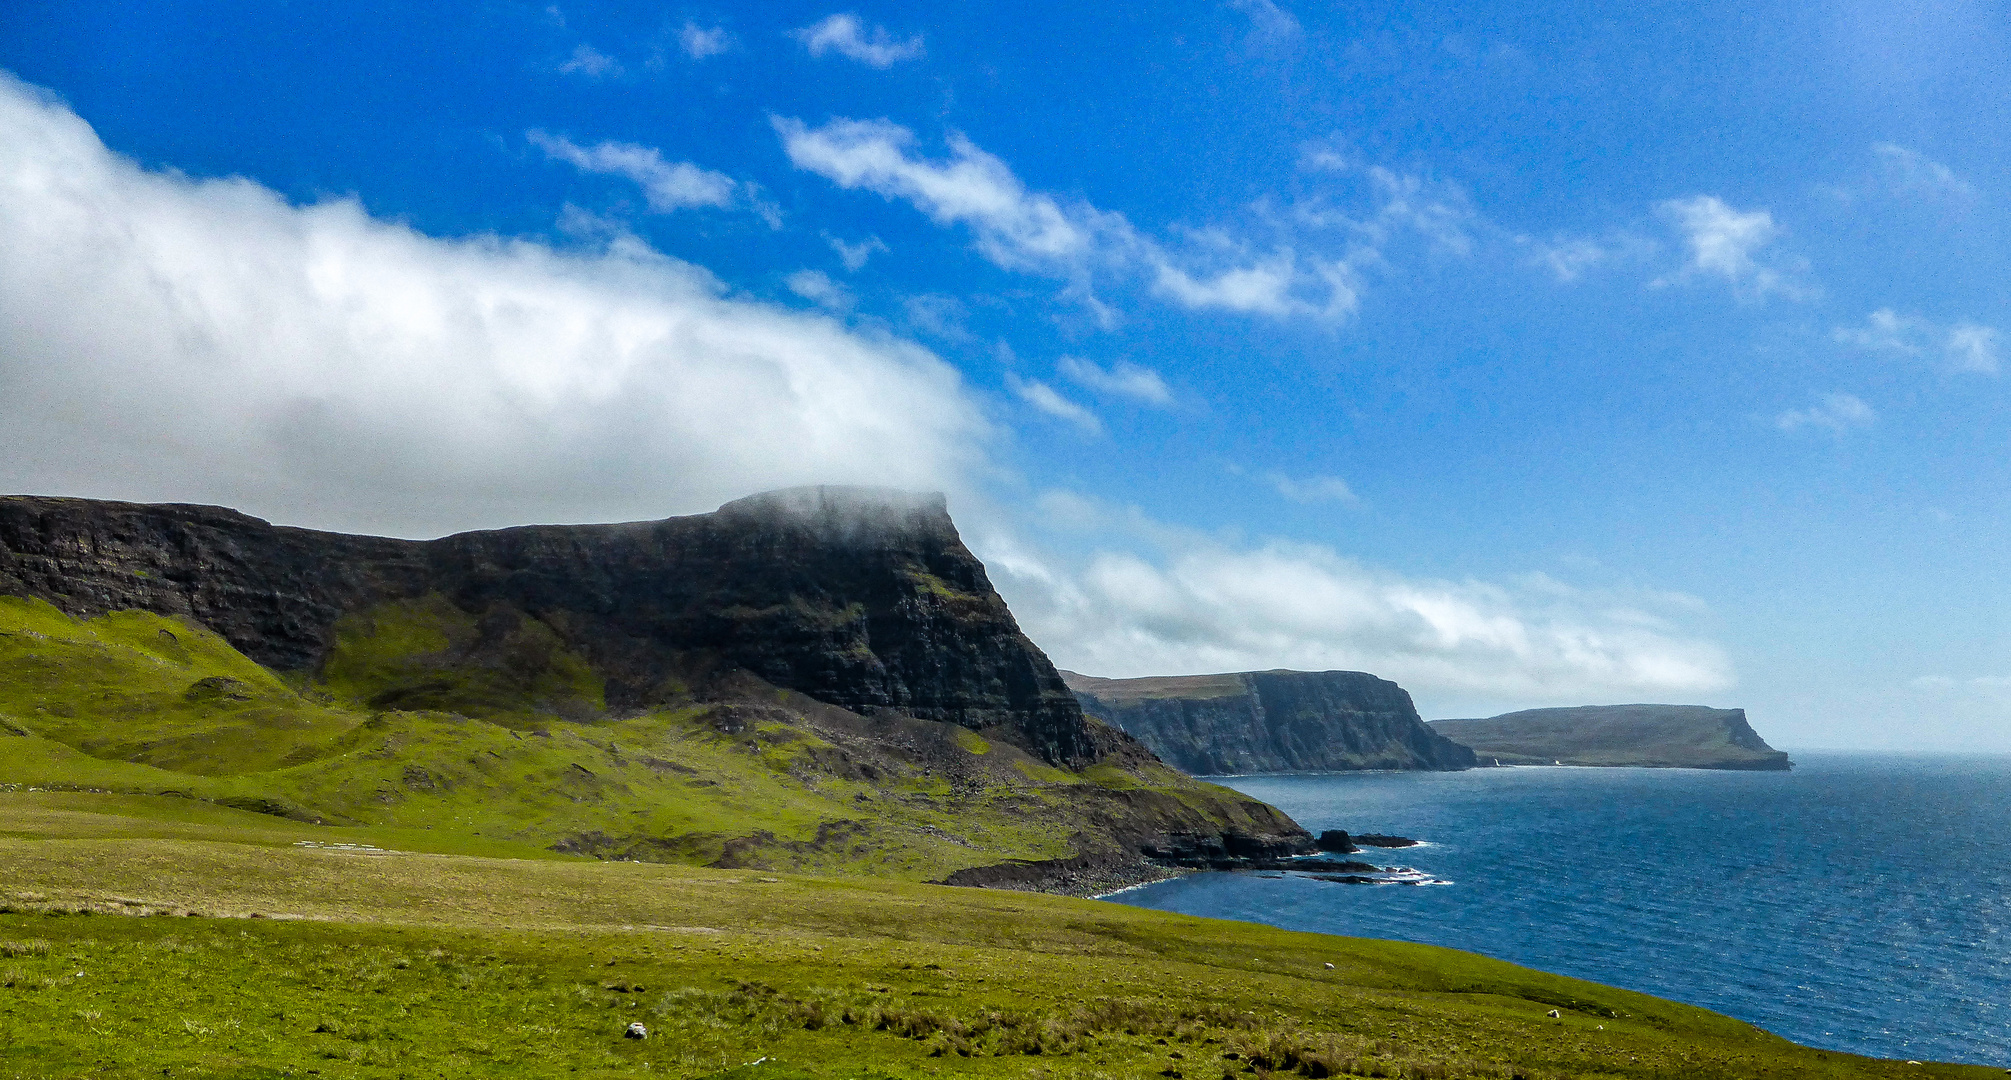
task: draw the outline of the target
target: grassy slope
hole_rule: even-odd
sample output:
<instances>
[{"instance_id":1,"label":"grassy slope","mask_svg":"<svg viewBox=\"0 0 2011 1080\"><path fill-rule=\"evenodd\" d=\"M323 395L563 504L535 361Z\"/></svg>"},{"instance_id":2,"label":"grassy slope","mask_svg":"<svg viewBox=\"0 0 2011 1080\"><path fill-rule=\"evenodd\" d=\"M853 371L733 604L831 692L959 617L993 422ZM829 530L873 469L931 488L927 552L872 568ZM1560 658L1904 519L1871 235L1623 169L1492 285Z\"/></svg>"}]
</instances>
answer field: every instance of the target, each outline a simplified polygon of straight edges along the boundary
<instances>
[{"instance_id":1,"label":"grassy slope","mask_svg":"<svg viewBox=\"0 0 2011 1080\"><path fill-rule=\"evenodd\" d=\"M857 879L826 879L662 865L349 852L292 845L329 829L171 799L11 792L0 796L0 923L0 1075L277 1077L706 1076L767 1056L748 1076L1200 1077L1351 1074L1399 1077L1986 1077L2001 1069L1906 1065L1807 1050L1712 1013L1440 948L1286 932L1063 898ZM631 1020L651 1028L646 1042L618 1037Z\"/></svg>"},{"instance_id":2,"label":"grassy slope","mask_svg":"<svg viewBox=\"0 0 2011 1080\"><path fill-rule=\"evenodd\" d=\"M608 856L935 879L962 867L1073 855L1071 816L1083 792L1153 788L1195 806L1233 807L1241 797L1162 769L1064 772L954 726L911 721L903 738L929 746L930 761L881 760L866 769L800 719L818 704L782 691L757 689L755 707L724 711L699 703L616 719L605 714L598 680L547 628L531 619L504 620L489 627L437 600L390 605L338 625L338 646L318 678L291 687L204 630L138 611L76 621L41 602L0 596L0 785L185 795L315 822L452 833L458 842L576 850Z\"/></svg>"}]
</instances>

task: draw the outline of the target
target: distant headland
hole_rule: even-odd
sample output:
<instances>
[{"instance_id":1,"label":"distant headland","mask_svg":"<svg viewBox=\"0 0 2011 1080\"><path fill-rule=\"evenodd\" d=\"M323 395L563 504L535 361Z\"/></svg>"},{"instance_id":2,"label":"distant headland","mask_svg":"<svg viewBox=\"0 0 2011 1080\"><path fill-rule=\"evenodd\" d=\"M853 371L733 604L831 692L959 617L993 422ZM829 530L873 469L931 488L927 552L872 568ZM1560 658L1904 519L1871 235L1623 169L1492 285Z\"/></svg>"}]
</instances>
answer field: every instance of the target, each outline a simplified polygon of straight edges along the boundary
<instances>
[{"instance_id":1,"label":"distant headland","mask_svg":"<svg viewBox=\"0 0 2011 1080\"><path fill-rule=\"evenodd\" d=\"M1475 767L1474 754L1424 725L1408 693L1398 684L1363 672L1279 670L1206 675L1103 679L1063 670L1059 674L1088 714L1109 722L1136 738L1165 762L1194 775L1371 770L1457 770Z\"/></svg>"},{"instance_id":2,"label":"distant headland","mask_svg":"<svg viewBox=\"0 0 2011 1080\"><path fill-rule=\"evenodd\" d=\"M1785 771L1793 767L1788 755L1769 746L1750 724L1743 709L1720 709L1693 705L1631 704L1522 710L1484 719L1447 719L1428 722L1432 730L1472 749L1482 765L1559 765Z\"/></svg>"}]
</instances>

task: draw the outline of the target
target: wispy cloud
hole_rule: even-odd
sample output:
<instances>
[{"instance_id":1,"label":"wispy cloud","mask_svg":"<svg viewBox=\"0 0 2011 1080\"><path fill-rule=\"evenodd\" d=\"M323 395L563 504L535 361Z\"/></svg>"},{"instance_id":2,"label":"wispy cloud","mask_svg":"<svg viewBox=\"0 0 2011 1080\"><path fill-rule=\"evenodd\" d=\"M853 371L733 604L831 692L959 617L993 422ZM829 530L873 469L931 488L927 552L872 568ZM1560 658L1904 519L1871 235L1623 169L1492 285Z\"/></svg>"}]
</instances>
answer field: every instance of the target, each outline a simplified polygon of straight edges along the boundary
<instances>
[{"instance_id":1,"label":"wispy cloud","mask_svg":"<svg viewBox=\"0 0 2011 1080\"><path fill-rule=\"evenodd\" d=\"M1533 249L1536 264L1548 270L1558 282L1574 282L1592 271L1638 265L1654 257L1661 248L1655 241L1626 230L1617 230L1597 237L1557 235L1546 242L1519 236L1517 242Z\"/></svg>"},{"instance_id":2,"label":"wispy cloud","mask_svg":"<svg viewBox=\"0 0 2011 1080\"><path fill-rule=\"evenodd\" d=\"M1008 388L1020 399L1041 412L1074 425L1091 434L1101 434L1103 430L1102 421L1090 409L1066 397L1047 384L1037 380L1027 380L1009 372L1004 376Z\"/></svg>"},{"instance_id":3,"label":"wispy cloud","mask_svg":"<svg viewBox=\"0 0 2011 1080\"><path fill-rule=\"evenodd\" d=\"M686 20L677 35L679 47L690 58L700 60L726 52L731 46L731 39L724 27L716 26L709 28L701 27L693 20Z\"/></svg>"},{"instance_id":4,"label":"wispy cloud","mask_svg":"<svg viewBox=\"0 0 2011 1080\"><path fill-rule=\"evenodd\" d=\"M819 57L832 52L878 69L886 69L902 61L924 56L924 37L917 34L905 40L897 40L883 27L875 25L868 29L855 14L844 13L831 15L809 26L792 31L790 35L802 42L811 56Z\"/></svg>"},{"instance_id":5,"label":"wispy cloud","mask_svg":"<svg viewBox=\"0 0 2011 1080\"><path fill-rule=\"evenodd\" d=\"M1655 210L1678 233L1688 256L1682 269L1653 283L1659 286L1696 276L1720 277L1731 284L1740 295L1756 299L1776 293L1797 299L1807 294L1780 269L1757 256L1783 232L1767 210L1737 211L1715 196L1701 195L1686 199L1655 203Z\"/></svg>"},{"instance_id":6,"label":"wispy cloud","mask_svg":"<svg viewBox=\"0 0 2011 1080\"><path fill-rule=\"evenodd\" d=\"M745 208L762 217L772 227L780 227L780 211L761 197L758 187L688 162L666 162L658 149L627 143L609 141L583 147L564 137L532 129L525 137L552 159L568 163L584 172L624 177L640 186L651 209L661 213L692 207Z\"/></svg>"},{"instance_id":7,"label":"wispy cloud","mask_svg":"<svg viewBox=\"0 0 2011 1080\"><path fill-rule=\"evenodd\" d=\"M1943 327L1918 316L1899 314L1889 307L1872 311L1861 326L1839 327L1832 332L1837 341L1871 351L1915 357L1938 357L1956 371L1992 374L1999 372L2001 335L1996 328L1968 322L1962 322Z\"/></svg>"},{"instance_id":8,"label":"wispy cloud","mask_svg":"<svg viewBox=\"0 0 2011 1080\"><path fill-rule=\"evenodd\" d=\"M1260 252L1216 232L1194 232L1180 250L1140 234L1123 215L1029 189L1004 162L956 132L948 137L949 158L933 160L914 152L912 131L884 120L836 119L816 129L789 117L772 120L793 165L847 187L907 201L938 224L969 227L980 252L1002 268L1051 274L1071 280L1074 293L1096 307L1088 284L1098 271L1145 273L1153 291L1184 306L1265 315L1335 317L1353 310L1355 295L1351 274L1342 265L1302 257L1286 246Z\"/></svg>"},{"instance_id":9,"label":"wispy cloud","mask_svg":"<svg viewBox=\"0 0 2011 1080\"><path fill-rule=\"evenodd\" d=\"M846 270L856 272L864 267L874 253L889 253L889 248L878 236L870 236L864 240L851 244L827 231L821 235L837 254Z\"/></svg>"},{"instance_id":10,"label":"wispy cloud","mask_svg":"<svg viewBox=\"0 0 2011 1080\"><path fill-rule=\"evenodd\" d=\"M1359 301L1355 272L1345 262L1302 258L1290 248L1278 248L1265 255L1239 250L1232 253L1233 265L1212 271L1189 269L1178 264L1168 252L1153 247L1144 256L1154 270L1153 289L1189 308L1222 310L1279 317L1300 315L1335 319L1355 311ZM1214 250L1203 248L1203 254L1214 254Z\"/></svg>"},{"instance_id":11,"label":"wispy cloud","mask_svg":"<svg viewBox=\"0 0 2011 1080\"><path fill-rule=\"evenodd\" d=\"M1775 419L1776 427L1791 432L1809 428L1826 430L1832 434L1840 436L1853 429L1867 427L1875 421L1875 413L1864 401L1853 395L1841 392L1822 394L1808 409L1783 411Z\"/></svg>"},{"instance_id":12,"label":"wispy cloud","mask_svg":"<svg viewBox=\"0 0 2011 1080\"><path fill-rule=\"evenodd\" d=\"M82 119L28 87L0 74L0 295L9 298L0 334L6 389L0 396L0 490L53 491L112 498L223 503L290 523L424 536L533 521L631 520L704 510L750 491L801 483L864 483L968 491L994 430L954 369L920 347L883 335L856 335L832 318L736 297L707 272L622 235L591 251L490 236L441 239L372 215L353 198L300 206L247 179L198 180L143 168L108 151Z\"/></svg>"},{"instance_id":13,"label":"wispy cloud","mask_svg":"<svg viewBox=\"0 0 2011 1080\"><path fill-rule=\"evenodd\" d=\"M1339 477L1320 475L1295 479L1283 473L1273 471L1263 477L1281 496L1292 501L1307 504L1322 502L1354 503L1359 500L1349 485Z\"/></svg>"},{"instance_id":14,"label":"wispy cloud","mask_svg":"<svg viewBox=\"0 0 2011 1080\"><path fill-rule=\"evenodd\" d=\"M626 68L617 58L601 52L588 44L583 43L576 46L569 58L559 66L559 72L578 75L590 79L617 78L624 74Z\"/></svg>"},{"instance_id":15,"label":"wispy cloud","mask_svg":"<svg viewBox=\"0 0 2011 1080\"><path fill-rule=\"evenodd\" d=\"M1128 235L1129 229L1118 216L1104 214L1083 203L1065 207L1052 196L1030 191L1000 159L983 151L959 133L949 136L950 160L930 161L909 153L914 137L910 130L887 121L837 119L815 130L795 119L777 117L773 122L793 164L849 189L862 189L910 202L938 224L970 226L987 258L1011 269L1074 264L1098 254L1100 233Z\"/></svg>"},{"instance_id":16,"label":"wispy cloud","mask_svg":"<svg viewBox=\"0 0 2011 1080\"><path fill-rule=\"evenodd\" d=\"M1271 0L1228 0L1228 6L1240 12L1250 20L1252 37L1258 41L1276 43L1291 39L1299 35L1302 29L1300 20Z\"/></svg>"},{"instance_id":17,"label":"wispy cloud","mask_svg":"<svg viewBox=\"0 0 2011 1080\"><path fill-rule=\"evenodd\" d=\"M1475 246L1474 229L1487 227L1465 190L1458 184L1421 174L1360 162L1344 151L1317 145L1304 148L1300 161L1301 170L1360 177L1368 182L1371 213L1362 216L1339 208L1330 198L1316 197L1293 206L1293 217L1303 225L1326 229L1344 229L1374 250L1389 244L1399 233L1412 232L1448 254L1469 255Z\"/></svg>"},{"instance_id":18,"label":"wispy cloud","mask_svg":"<svg viewBox=\"0 0 2011 1080\"><path fill-rule=\"evenodd\" d=\"M1889 184L1896 192L1949 201L1965 203L1974 200L1978 194L1975 186L1946 166L1914 150L1892 143L1877 143L1872 148Z\"/></svg>"},{"instance_id":19,"label":"wispy cloud","mask_svg":"<svg viewBox=\"0 0 2011 1080\"><path fill-rule=\"evenodd\" d=\"M1994 374L1999 370L2001 333L1995 328L1963 322L1948 329L1945 350L1960 370Z\"/></svg>"},{"instance_id":20,"label":"wispy cloud","mask_svg":"<svg viewBox=\"0 0 2011 1080\"><path fill-rule=\"evenodd\" d=\"M847 310L853 306L855 299L849 290L822 272L812 269L804 269L789 274L785 279L786 286L797 295L825 307L835 310Z\"/></svg>"},{"instance_id":21,"label":"wispy cloud","mask_svg":"<svg viewBox=\"0 0 2011 1080\"><path fill-rule=\"evenodd\" d=\"M1126 398L1149 405L1165 408L1175 405L1175 396L1157 371L1125 361L1119 361L1107 368L1077 357L1063 356L1057 364L1059 372L1080 386L1103 394Z\"/></svg>"},{"instance_id":22,"label":"wispy cloud","mask_svg":"<svg viewBox=\"0 0 2011 1080\"><path fill-rule=\"evenodd\" d=\"M971 341L973 336L965 324L969 313L967 306L955 297L939 294L923 294L904 299L902 307L907 323L915 329L938 339L962 342Z\"/></svg>"}]
</instances>

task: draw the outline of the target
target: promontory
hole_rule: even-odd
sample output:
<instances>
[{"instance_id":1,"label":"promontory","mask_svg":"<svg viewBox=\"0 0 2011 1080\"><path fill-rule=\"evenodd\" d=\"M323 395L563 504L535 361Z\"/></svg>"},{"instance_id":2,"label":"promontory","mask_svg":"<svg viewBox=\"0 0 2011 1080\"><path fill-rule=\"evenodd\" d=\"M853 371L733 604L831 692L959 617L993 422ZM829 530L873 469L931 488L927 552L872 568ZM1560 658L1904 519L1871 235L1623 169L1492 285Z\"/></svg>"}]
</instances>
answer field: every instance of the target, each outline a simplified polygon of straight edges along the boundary
<instances>
[{"instance_id":1,"label":"promontory","mask_svg":"<svg viewBox=\"0 0 2011 1080\"><path fill-rule=\"evenodd\" d=\"M1774 749L1752 728L1743 709L1723 709L1692 705L1630 704L1522 710L1484 719L1444 719L1429 723L1435 731L1471 748L1483 765L1555 765L1662 767L1744 770L1789 770L1792 766L1787 754Z\"/></svg>"}]
</instances>

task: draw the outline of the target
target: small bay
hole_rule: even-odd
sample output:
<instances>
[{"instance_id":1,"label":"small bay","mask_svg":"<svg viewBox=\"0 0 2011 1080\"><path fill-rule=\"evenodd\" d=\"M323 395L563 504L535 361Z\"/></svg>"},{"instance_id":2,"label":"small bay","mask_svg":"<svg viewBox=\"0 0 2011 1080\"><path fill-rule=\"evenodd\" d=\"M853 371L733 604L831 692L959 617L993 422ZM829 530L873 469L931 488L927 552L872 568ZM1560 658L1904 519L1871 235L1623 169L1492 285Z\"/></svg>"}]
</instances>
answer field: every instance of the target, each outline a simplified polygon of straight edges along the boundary
<instances>
[{"instance_id":1,"label":"small bay","mask_svg":"<svg viewBox=\"0 0 2011 1080\"><path fill-rule=\"evenodd\" d=\"M1504 768L1455 773L1373 773L1210 778L1275 804L1308 828L1400 834L1428 842L1416 848L1369 851L1353 858L1416 868L1451 884L1414 886L1329 883L1291 874L1206 873L1155 884L1111 897L1118 902L1307 931L1407 940L1458 948L1711 1008L1809 1045L1870 1055L2011 1066L2011 756L1885 756L1798 750L1793 773L1573 768Z\"/></svg>"}]
</instances>

